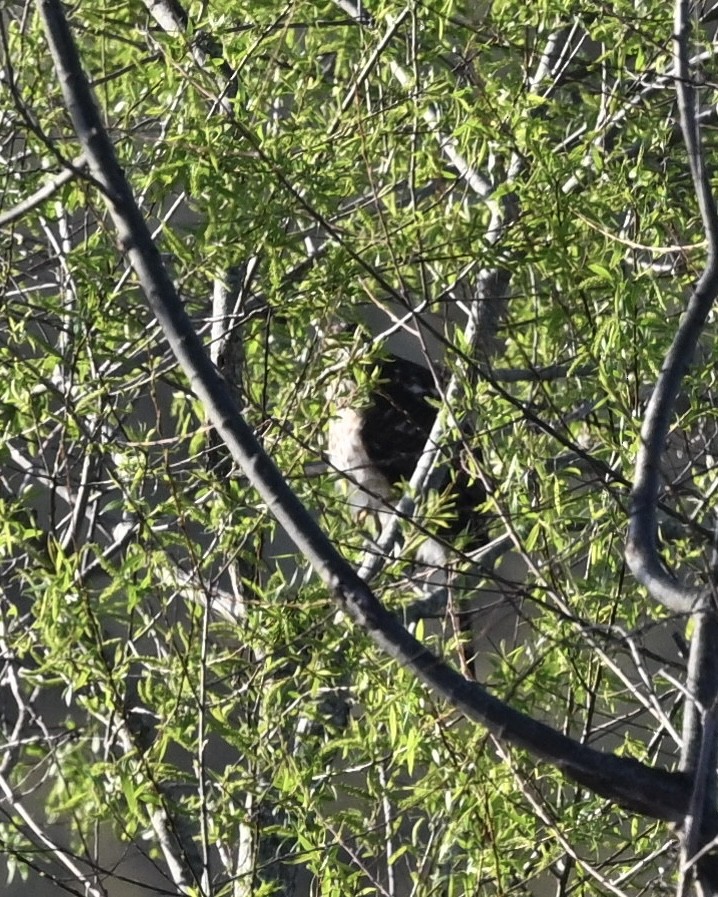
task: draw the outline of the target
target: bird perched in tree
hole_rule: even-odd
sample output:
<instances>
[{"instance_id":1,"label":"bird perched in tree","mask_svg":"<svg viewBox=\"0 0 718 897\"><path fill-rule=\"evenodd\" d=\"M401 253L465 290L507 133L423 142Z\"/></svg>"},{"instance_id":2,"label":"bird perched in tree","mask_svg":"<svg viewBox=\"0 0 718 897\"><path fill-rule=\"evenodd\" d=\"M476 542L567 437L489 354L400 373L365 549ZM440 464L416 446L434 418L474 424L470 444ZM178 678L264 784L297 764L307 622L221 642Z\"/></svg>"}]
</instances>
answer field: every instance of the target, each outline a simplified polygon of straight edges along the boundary
<instances>
[{"instance_id":1,"label":"bird perched in tree","mask_svg":"<svg viewBox=\"0 0 718 897\"><path fill-rule=\"evenodd\" d=\"M349 499L354 515L361 518L373 513L379 517L389 512L401 492L400 483L410 480L425 448L438 413L441 396L433 374L428 368L404 358L386 355L378 360L357 361L350 366L350 375L339 381L334 396L336 411L328 428L328 455L331 466L345 475ZM450 508L442 518L442 525L432 526L430 521L424 521L427 529L446 543L461 533L467 533L469 537L464 547L469 550L486 543L486 522L478 509L485 503L486 495L483 484L469 474L465 445L471 435L467 428L458 444L447 447L446 479L452 478L448 490ZM440 564L446 560L446 550L429 553L429 562Z\"/></svg>"}]
</instances>

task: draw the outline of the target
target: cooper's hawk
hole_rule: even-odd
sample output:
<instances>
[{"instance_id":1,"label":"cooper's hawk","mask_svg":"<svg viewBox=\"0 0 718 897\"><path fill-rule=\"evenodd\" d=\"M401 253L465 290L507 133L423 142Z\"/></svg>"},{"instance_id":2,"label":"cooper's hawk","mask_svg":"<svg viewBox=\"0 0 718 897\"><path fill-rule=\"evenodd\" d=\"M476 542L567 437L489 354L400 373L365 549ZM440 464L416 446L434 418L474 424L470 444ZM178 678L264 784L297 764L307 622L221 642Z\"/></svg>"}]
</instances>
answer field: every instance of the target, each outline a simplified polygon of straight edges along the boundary
<instances>
[{"instance_id":1,"label":"cooper's hawk","mask_svg":"<svg viewBox=\"0 0 718 897\"><path fill-rule=\"evenodd\" d=\"M389 511L399 493L400 482L410 480L425 447L438 412L440 394L431 371L416 363L397 356L389 356L372 363L367 372L368 380L364 388L354 379L341 381L335 396L336 411L328 430L328 453L330 464L347 476L349 500L355 516ZM425 521L426 527L442 540L448 542L464 531L470 536L465 548L474 548L486 542L486 527L478 508L485 502L486 494L482 484L468 474L464 445L458 444L447 448L446 478L451 477L450 498L451 508L439 527L431 527L431 521Z\"/></svg>"}]
</instances>

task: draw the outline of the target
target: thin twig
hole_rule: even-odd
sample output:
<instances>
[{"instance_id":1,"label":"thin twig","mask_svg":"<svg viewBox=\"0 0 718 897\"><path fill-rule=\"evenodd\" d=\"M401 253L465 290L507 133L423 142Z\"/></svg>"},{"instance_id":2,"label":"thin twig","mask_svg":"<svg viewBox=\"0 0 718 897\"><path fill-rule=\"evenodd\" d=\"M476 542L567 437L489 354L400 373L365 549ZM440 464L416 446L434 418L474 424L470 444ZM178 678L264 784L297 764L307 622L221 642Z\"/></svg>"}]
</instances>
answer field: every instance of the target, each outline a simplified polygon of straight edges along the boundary
<instances>
[{"instance_id":1,"label":"thin twig","mask_svg":"<svg viewBox=\"0 0 718 897\"><path fill-rule=\"evenodd\" d=\"M51 197L85 168L86 160L83 153L71 161L70 166L64 169L54 176L29 196L15 206L0 213L0 229L18 220L39 206Z\"/></svg>"}]
</instances>

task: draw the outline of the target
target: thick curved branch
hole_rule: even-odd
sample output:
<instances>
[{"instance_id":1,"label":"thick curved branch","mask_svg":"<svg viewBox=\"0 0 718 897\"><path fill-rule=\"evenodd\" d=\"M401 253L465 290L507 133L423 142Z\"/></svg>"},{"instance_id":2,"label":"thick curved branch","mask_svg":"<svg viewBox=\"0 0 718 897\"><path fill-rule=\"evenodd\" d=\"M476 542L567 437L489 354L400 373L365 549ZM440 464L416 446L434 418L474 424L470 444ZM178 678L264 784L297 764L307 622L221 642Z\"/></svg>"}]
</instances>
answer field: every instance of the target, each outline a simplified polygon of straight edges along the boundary
<instances>
[{"instance_id":1,"label":"thick curved branch","mask_svg":"<svg viewBox=\"0 0 718 897\"><path fill-rule=\"evenodd\" d=\"M681 381L691 361L708 314L718 294L718 217L702 150L695 111L695 95L690 79L688 56L688 39L690 31L690 19L687 0L678 0L676 7L675 38L675 77L681 126L708 245L708 255L704 270L690 298L686 312L678 328L645 413L631 497L631 508L626 557L632 572L653 598L671 610L686 613L695 611L705 598L705 591L688 585L665 568L658 552L656 511L659 492L660 463Z\"/></svg>"},{"instance_id":2,"label":"thick curved branch","mask_svg":"<svg viewBox=\"0 0 718 897\"><path fill-rule=\"evenodd\" d=\"M118 163L94 101L59 0L40 0L38 5L65 101L96 181L100 183L122 247L131 262L148 301L192 387L233 456L268 507L344 609L365 630L379 648L413 672L436 693L472 719L486 726L494 735L552 763L586 787L637 812L677 822L683 821L692 793L686 776L649 767L640 762L591 748L510 707L475 682L466 680L414 638L384 607L339 554L262 449L233 402L227 386L208 357L184 309Z\"/></svg>"}]
</instances>

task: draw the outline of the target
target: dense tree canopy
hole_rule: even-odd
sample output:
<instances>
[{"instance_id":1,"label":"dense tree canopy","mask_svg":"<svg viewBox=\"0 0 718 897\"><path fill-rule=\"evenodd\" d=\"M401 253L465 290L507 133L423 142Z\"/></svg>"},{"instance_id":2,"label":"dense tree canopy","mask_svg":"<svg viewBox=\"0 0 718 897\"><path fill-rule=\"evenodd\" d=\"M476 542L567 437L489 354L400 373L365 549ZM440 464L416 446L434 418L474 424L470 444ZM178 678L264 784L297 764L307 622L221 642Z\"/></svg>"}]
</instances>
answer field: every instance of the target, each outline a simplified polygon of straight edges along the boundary
<instances>
[{"instance_id":1,"label":"dense tree canopy","mask_svg":"<svg viewBox=\"0 0 718 897\"><path fill-rule=\"evenodd\" d=\"M717 624L710 590L715 566L713 337L718 225L710 185L715 120L713 6L646 2L319 2L130 0L112 3L8 2L0 10L1 69L0 332L0 842L10 882L44 879L43 888L77 894L332 895L608 894L718 892L716 790ZM347 402L360 411L370 404L390 352L425 366L434 381L430 436L416 469L381 513L351 513L357 485L327 457L327 429ZM463 490L470 490L484 545L453 526Z\"/></svg>"}]
</instances>

